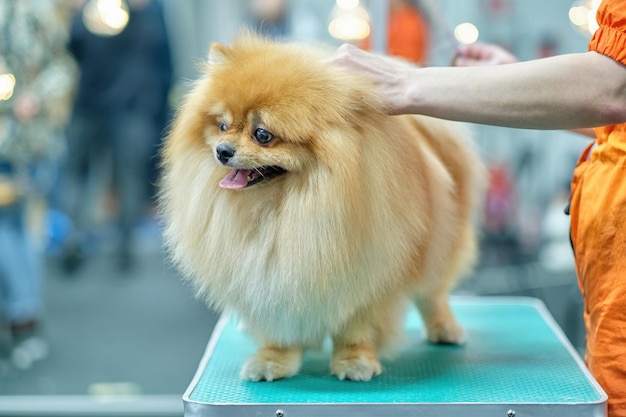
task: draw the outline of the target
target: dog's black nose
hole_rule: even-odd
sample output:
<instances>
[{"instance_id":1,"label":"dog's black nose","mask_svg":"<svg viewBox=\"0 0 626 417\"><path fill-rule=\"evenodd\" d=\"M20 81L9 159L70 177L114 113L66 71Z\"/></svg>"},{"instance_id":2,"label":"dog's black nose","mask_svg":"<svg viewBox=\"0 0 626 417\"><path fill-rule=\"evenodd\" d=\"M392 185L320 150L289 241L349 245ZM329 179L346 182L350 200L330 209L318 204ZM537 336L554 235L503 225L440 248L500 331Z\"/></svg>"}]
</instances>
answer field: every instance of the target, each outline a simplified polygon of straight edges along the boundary
<instances>
[{"instance_id":1,"label":"dog's black nose","mask_svg":"<svg viewBox=\"0 0 626 417\"><path fill-rule=\"evenodd\" d=\"M227 143L222 143L217 146L216 151L216 156L218 160L224 164L227 164L230 159L235 155L235 150L233 146Z\"/></svg>"}]
</instances>

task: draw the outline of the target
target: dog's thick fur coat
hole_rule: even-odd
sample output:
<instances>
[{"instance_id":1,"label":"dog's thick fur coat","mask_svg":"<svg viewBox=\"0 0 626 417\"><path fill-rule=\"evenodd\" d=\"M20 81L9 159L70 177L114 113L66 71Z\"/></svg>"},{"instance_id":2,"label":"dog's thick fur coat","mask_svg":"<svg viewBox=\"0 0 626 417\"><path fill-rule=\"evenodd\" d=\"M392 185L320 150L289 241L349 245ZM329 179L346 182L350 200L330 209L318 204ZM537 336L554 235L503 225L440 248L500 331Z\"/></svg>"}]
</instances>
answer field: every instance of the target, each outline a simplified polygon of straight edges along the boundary
<instances>
[{"instance_id":1,"label":"dog's thick fur coat","mask_svg":"<svg viewBox=\"0 0 626 417\"><path fill-rule=\"evenodd\" d=\"M450 122L423 117L385 115L383 103L370 81L323 62L324 52L298 45L276 43L245 34L228 46L214 44L204 77L196 84L179 111L165 147L161 200L166 240L173 261L214 308L234 310L261 348L243 364L242 377L252 380L274 380L298 373L304 348L318 346L329 335L333 342L332 372L342 379L368 380L381 372L379 352L400 340L408 301L414 301L424 320L429 341L443 343L462 343L465 335L447 304L449 291L461 275L470 269L476 257L476 239L472 216L480 196L483 166L465 137L465 130ZM254 169L267 173L264 167L280 167L280 175L253 185Z\"/></svg>"}]
</instances>

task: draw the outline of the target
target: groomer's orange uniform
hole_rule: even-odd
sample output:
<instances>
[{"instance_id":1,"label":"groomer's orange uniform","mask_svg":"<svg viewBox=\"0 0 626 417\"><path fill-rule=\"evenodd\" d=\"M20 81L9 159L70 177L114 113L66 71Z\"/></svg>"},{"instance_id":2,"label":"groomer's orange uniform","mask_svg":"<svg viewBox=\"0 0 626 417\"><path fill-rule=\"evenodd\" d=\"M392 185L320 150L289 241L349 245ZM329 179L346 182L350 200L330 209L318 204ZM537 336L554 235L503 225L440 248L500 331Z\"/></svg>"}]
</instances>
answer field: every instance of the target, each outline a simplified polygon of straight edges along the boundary
<instances>
[{"instance_id":1,"label":"groomer's orange uniform","mask_svg":"<svg viewBox=\"0 0 626 417\"><path fill-rule=\"evenodd\" d=\"M392 56L400 57L414 63L423 65L426 61L429 44L429 26L424 16L421 11L412 6L406 4L390 11L387 24L387 53ZM364 40L361 47L366 50L371 50L371 38L369 37Z\"/></svg>"},{"instance_id":2,"label":"groomer's orange uniform","mask_svg":"<svg viewBox=\"0 0 626 417\"><path fill-rule=\"evenodd\" d=\"M429 27L424 17L419 10L409 6L405 6L390 13L388 25L388 54L401 57L418 64L424 64L427 56L429 41Z\"/></svg>"},{"instance_id":3,"label":"groomer's orange uniform","mask_svg":"<svg viewBox=\"0 0 626 417\"><path fill-rule=\"evenodd\" d=\"M585 309L584 314L587 332L586 361L591 372L609 396L609 417L626 417L626 123L618 125L596 128L595 147L589 146L581 157L572 181L571 220L571 233L580 288L583 294ZM626 66L626 0L603 0L596 17L600 26L591 39L589 49L612 58Z\"/></svg>"}]
</instances>

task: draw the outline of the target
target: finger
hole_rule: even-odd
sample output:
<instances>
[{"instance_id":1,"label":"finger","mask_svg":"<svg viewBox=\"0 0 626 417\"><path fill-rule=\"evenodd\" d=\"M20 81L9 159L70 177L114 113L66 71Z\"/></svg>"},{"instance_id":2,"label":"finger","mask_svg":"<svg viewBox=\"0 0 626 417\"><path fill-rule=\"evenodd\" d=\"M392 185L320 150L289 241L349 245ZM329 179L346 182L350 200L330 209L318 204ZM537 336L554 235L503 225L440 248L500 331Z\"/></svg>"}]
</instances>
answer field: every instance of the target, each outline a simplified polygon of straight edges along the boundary
<instances>
[{"instance_id":1,"label":"finger","mask_svg":"<svg viewBox=\"0 0 626 417\"><path fill-rule=\"evenodd\" d=\"M476 59L469 57L463 56L459 56L455 58L454 63L455 66L463 67L464 66L474 66L485 65L485 61Z\"/></svg>"}]
</instances>

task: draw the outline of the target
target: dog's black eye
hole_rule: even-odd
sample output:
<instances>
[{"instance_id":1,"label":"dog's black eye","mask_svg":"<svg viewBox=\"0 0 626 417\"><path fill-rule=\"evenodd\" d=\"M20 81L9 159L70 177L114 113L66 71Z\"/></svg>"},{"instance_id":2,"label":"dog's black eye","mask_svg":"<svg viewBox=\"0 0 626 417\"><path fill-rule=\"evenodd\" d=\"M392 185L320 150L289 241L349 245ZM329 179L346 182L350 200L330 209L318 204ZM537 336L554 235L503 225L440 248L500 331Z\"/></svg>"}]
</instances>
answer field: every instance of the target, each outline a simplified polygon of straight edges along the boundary
<instances>
[{"instance_id":1,"label":"dog's black eye","mask_svg":"<svg viewBox=\"0 0 626 417\"><path fill-rule=\"evenodd\" d=\"M219 130L222 132L224 132L228 130L228 126L224 122L220 122L219 125Z\"/></svg>"},{"instance_id":2,"label":"dog's black eye","mask_svg":"<svg viewBox=\"0 0 626 417\"><path fill-rule=\"evenodd\" d=\"M257 128L254 133L254 139L260 144L267 144L273 140L274 136L273 134L266 130L261 128Z\"/></svg>"}]
</instances>

